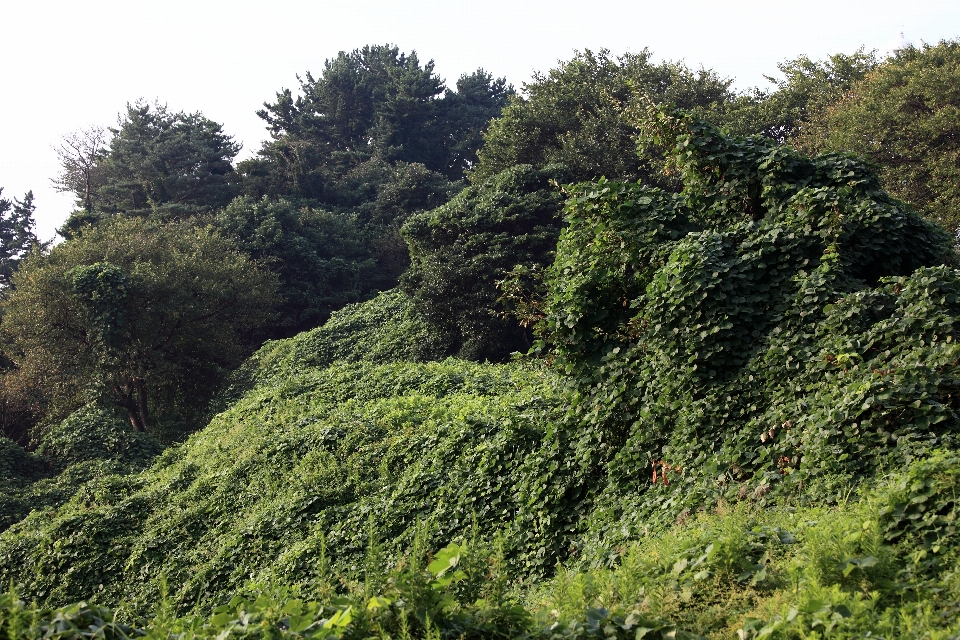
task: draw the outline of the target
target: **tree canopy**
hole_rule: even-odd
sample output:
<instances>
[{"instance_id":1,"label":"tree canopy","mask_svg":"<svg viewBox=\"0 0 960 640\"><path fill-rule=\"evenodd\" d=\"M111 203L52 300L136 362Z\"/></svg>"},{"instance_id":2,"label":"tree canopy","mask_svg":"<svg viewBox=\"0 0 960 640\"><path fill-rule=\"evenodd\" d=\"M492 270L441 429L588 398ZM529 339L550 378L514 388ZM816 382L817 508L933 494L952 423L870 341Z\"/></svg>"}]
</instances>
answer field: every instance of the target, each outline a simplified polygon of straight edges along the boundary
<instances>
[{"instance_id":1,"label":"tree canopy","mask_svg":"<svg viewBox=\"0 0 960 640\"><path fill-rule=\"evenodd\" d=\"M555 262L547 274L539 345L569 377L575 428L581 429L581 458L607 470L609 507L634 495L650 509L667 496L646 494L642 478L678 468L703 470L707 462L738 476L790 487L824 478L843 483L872 472L880 457L909 455L896 442L902 437L951 444L960 421L956 412L953 334L957 309L957 255L947 234L883 191L877 178L861 160L841 153L810 158L763 137L732 137L686 114L656 110L642 117L647 135L667 145L685 181L681 194L624 182L585 183L573 188Z\"/></svg>"},{"instance_id":2,"label":"tree canopy","mask_svg":"<svg viewBox=\"0 0 960 640\"><path fill-rule=\"evenodd\" d=\"M531 346L529 333L512 319L503 317L506 310L498 301L497 283L518 265L531 266L542 265L550 259L559 233L561 196L549 182L564 179L564 172L558 168L537 170L526 164L509 168L481 183L468 187L443 206L412 216L401 230L410 248L411 264L402 277L402 287L412 298L415 306L437 334L435 342L444 345L446 353L467 359L501 361L515 351L526 352Z\"/></svg>"},{"instance_id":3,"label":"tree canopy","mask_svg":"<svg viewBox=\"0 0 960 640\"><path fill-rule=\"evenodd\" d=\"M248 191L258 196L266 194L308 198L330 205L350 204L344 202L342 183L354 169L371 161L417 163L456 182L473 162L481 141L479 134L491 117L498 114L512 90L501 80L482 70L460 77L455 90L445 89L443 80L434 73L433 61L422 64L415 52L404 54L394 45L367 46L326 61L322 73L317 78L308 72L300 81L300 96L285 88L257 114L266 121L271 138L264 146L257 158L240 164L248 180Z\"/></svg>"},{"instance_id":4,"label":"tree canopy","mask_svg":"<svg viewBox=\"0 0 960 640\"><path fill-rule=\"evenodd\" d=\"M270 336L291 335L322 324L334 310L359 300L367 293L376 262L364 240L361 227L355 215L334 213L296 205L285 199L273 200L265 198L258 201L244 195L236 199L215 216L212 223L221 235L235 240L239 249L276 273L279 279L278 326L271 327Z\"/></svg>"},{"instance_id":5,"label":"tree canopy","mask_svg":"<svg viewBox=\"0 0 960 640\"><path fill-rule=\"evenodd\" d=\"M166 106L141 101L128 105L116 128L110 128L110 138L106 145L96 129L69 136L60 150L62 172L56 183L60 189L76 193L79 210L65 223L64 232L69 235L87 223L110 216L151 217L161 220L181 220L212 211L227 204L239 191L232 162L241 147L222 131L222 126L198 113L171 112Z\"/></svg>"},{"instance_id":6,"label":"tree canopy","mask_svg":"<svg viewBox=\"0 0 960 640\"><path fill-rule=\"evenodd\" d=\"M0 288L9 286L13 276L23 259L35 248L41 246L34 232L35 223L34 216L35 208L32 191L28 191L22 200L14 198L13 201L0 197ZM4 190L0 187L0 196Z\"/></svg>"},{"instance_id":7,"label":"tree canopy","mask_svg":"<svg viewBox=\"0 0 960 640\"><path fill-rule=\"evenodd\" d=\"M862 49L852 54L836 54L818 62L804 55L777 65L782 77L765 76L774 86L773 90L754 89L737 96L711 119L733 134L746 135L759 134L783 143L800 136L814 114L841 100L853 87L881 63L875 54Z\"/></svg>"},{"instance_id":8,"label":"tree canopy","mask_svg":"<svg viewBox=\"0 0 960 640\"><path fill-rule=\"evenodd\" d=\"M902 49L855 84L838 101L821 106L811 117L810 125L801 131L798 140L799 146L812 151L853 151L863 155L876 165L886 188L891 194L908 202L955 236L960 232L960 88L960 41L945 41L938 44Z\"/></svg>"},{"instance_id":9,"label":"tree canopy","mask_svg":"<svg viewBox=\"0 0 960 640\"><path fill-rule=\"evenodd\" d=\"M248 354L257 330L271 318L276 278L238 250L235 244L204 227L187 222L163 224L155 221L123 218L88 230L44 254L31 255L14 278L12 292L4 302L2 324L7 354L23 377L41 381L46 392L49 417L61 417L92 400L102 400L125 411L136 431L160 429L164 421L190 423L198 419L221 378Z\"/></svg>"},{"instance_id":10,"label":"tree canopy","mask_svg":"<svg viewBox=\"0 0 960 640\"><path fill-rule=\"evenodd\" d=\"M555 243L562 225L560 184L605 176L636 180L640 178L676 188L676 184L662 173L662 157L651 147L636 151L637 125L626 116L627 107L638 99L680 104L701 113L722 107L732 96L728 81L705 69L694 73L679 63L653 64L647 51L614 58L606 51L581 53L525 86L525 97L513 97L501 116L491 121L478 162L470 173L471 186L441 208L412 216L403 228L413 260L401 283L451 353L462 357L500 361L529 348L530 332L510 317L496 285L518 269L532 275L552 261Z\"/></svg>"},{"instance_id":11,"label":"tree canopy","mask_svg":"<svg viewBox=\"0 0 960 640\"><path fill-rule=\"evenodd\" d=\"M477 184L511 166L525 164L540 168L553 164L565 165L573 181L596 179L600 177L630 179L655 179L648 154L637 155L635 141L638 130L623 114L625 107L642 95L657 103L668 103L702 113L722 106L735 95L729 89L731 82L706 69L694 71L677 62L653 63L651 51L645 49L639 53L613 57L608 50L578 52L574 57L546 73L536 73L532 82L524 86L524 96L513 96L501 116L492 121L479 156L479 162L470 174L471 181Z\"/></svg>"}]
</instances>

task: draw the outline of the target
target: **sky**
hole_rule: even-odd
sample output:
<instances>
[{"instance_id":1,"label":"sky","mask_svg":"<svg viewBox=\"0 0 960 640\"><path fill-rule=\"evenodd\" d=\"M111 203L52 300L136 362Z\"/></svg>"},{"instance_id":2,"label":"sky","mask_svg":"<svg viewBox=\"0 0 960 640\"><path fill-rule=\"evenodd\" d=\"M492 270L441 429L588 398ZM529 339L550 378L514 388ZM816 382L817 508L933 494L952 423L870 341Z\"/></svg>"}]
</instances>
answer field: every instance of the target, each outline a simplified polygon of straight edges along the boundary
<instances>
[{"instance_id":1,"label":"sky","mask_svg":"<svg viewBox=\"0 0 960 640\"><path fill-rule=\"evenodd\" d=\"M168 0L164 2L7 0L0 7L0 186L8 199L34 190L38 235L48 240L73 208L73 196L54 192L51 181L60 171L55 149L64 135L90 126L113 126L126 104L141 98L160 101L176 111L203 112L244 146L240 159L254 154L267 134L255 112L284 88L298 88L297 75L311 70L318 76L325 60L368 44L394 44L407 52L415 50L422 61L434 59L436 72L452 86L460 75L482 68L520 88L536 71L545 72L581 49L608 49L615 55L649 48L656 60L682 60L691 68L707 67L732 80L737 89L769 86L763 75L777 75L777 63L804 55L820 60L833 53L852 53L861 47L885 53L900 32L915 45L960 37L960 3L956 0L733 0L686 0L682 2L530 0L387 0L232 2L209 0Z\"/></svg>"}]
</instances>

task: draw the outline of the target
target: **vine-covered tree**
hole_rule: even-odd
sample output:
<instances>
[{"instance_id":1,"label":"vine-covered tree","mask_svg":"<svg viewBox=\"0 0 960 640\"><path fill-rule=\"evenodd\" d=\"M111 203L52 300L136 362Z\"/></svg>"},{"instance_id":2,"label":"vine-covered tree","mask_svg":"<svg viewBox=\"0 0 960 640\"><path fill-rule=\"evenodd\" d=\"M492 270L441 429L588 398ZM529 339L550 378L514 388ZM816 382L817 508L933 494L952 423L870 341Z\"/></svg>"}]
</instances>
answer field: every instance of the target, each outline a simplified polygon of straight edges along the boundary
<instances>
[{"instance_id":1,"label":"vine-covered tree","mask_svg":"<svg viewBox=\"0 0 960 640\"><path fill-rule=\"evenodd\" d=\"M402 287L412 298L418 311L433 329L436 336L430 349L442 344L448 354L468 359L498 361L506 359L512 351L527 351L531 345L528 332L514 321L503 317L506 309L498 303L499 294L496 283L518 265L542 265L549 260L559 235L562 195L549 183L565 177L560 169L537 170L527 165L520 165L503 171L482 183L468 187L443 206L411 217L402 230L410 249L411 265L402 278Z\"/></svg>"},{"instance_id":2,"label":"vine-covered tree","mask_svg":"<svg viewBox=\"0 0 960 640\"><path fill-rule=\"evenodd\" d=\"M403 229L413 261L401 284L451 354L474 359L504 360L515 350L525 351L530 345L528 331L512 318L508 320L496 285L512 272L534 274L553 261L553 251L562 225L560 184L606 176L634 180L641 178L676 187L657 170L663 164L658 156L637 154L635 137L639 129L624 111L640 95L654 102L672 102L702 112L721 106L732 97L728 81L707 70L694 72L677 63L653 64L650 51L613 58L606 50L595 54L586 50L547 74L538 75L525 89L526 97L515 97L489 127L479 159L470 174L471 186L439 209L411 216ZM535 286L535 278L526 278L528 286Z\"/></svg>"}]
</instances>

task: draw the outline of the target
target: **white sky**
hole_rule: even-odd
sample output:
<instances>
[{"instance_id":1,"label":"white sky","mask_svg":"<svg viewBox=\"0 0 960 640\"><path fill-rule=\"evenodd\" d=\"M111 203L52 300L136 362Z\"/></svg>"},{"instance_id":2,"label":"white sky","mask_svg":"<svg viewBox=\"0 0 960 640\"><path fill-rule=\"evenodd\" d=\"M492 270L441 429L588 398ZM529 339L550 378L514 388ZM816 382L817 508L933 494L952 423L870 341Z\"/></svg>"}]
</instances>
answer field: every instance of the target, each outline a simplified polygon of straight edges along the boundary
<instances>
[{"instance_id":1,"label":"white sky","mask_svg":"<svg viewBox=\"0 0 960 640\"><path fill-rule=\"evenodd\" d=\"M435 59L437 71L451 86L460 75L481 67L519 87L535 70L546 71L578 49L610 49L614 54L650 48L657 59L683 60L691 67L705 66L736 80L736 87L765 86L763 74L776 74L776 63L805 54L818 60L832 53L850 53L861 47L885 51L900 30L913 44L960 37L960 3L956 0L767 0L658 2L609 0L575 2L566 0L400 1L381 0L237 2L168 0L164 2L5 0L0 8L0 181L5 197L20 196L31 188L36 197L39 236L49 239L72 208L72 196L54 193L49 181L59 170L54 148L64 134L92 125L111 126L127 102L142 97L167 103L173 110L201 111L245 145L240 157L249 157L266 134L255 111L284 87L297 88L296 74L311 71L318 75L325 59L367 44L395 43L404 51L416 50L422 61Z\"/></svg>"}]
</instances>

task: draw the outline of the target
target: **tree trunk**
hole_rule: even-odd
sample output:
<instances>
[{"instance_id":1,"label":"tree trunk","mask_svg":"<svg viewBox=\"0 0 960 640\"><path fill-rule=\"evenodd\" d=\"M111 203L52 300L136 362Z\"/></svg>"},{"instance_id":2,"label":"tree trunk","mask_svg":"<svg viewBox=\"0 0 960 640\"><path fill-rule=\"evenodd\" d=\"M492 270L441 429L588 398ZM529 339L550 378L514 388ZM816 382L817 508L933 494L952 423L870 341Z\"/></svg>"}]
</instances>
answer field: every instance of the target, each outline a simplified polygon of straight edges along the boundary
<instances>
[{"instance_id":1,"label":"tree trunk","mask_svg":"<svg viewBox=\"0 0 960 640\"><path fill-rule=\"evenodd\" d=\"M127 411L128 417L131 424L135 431L142 432L146 432L148 426L147 417L147 406L145 386L142 380L138 379L121 387L117 386L114 387L120 398L119 404ZM136 399L133 398L136 393Z\"/></svg>"},{"instance_id":2,"label":"tree trunk","mask_svg":"<svg viewBox=\"0 0 960 640\"><path fill-rule=\"evenodd\" d=\"M146 431L149 425L148 416L148 412L147 393L145 384L142 379L138 379L135 381L135 385L137 396L137 406L140 422L143 428L142 430Z\"/></svg>"}]
</instances>

